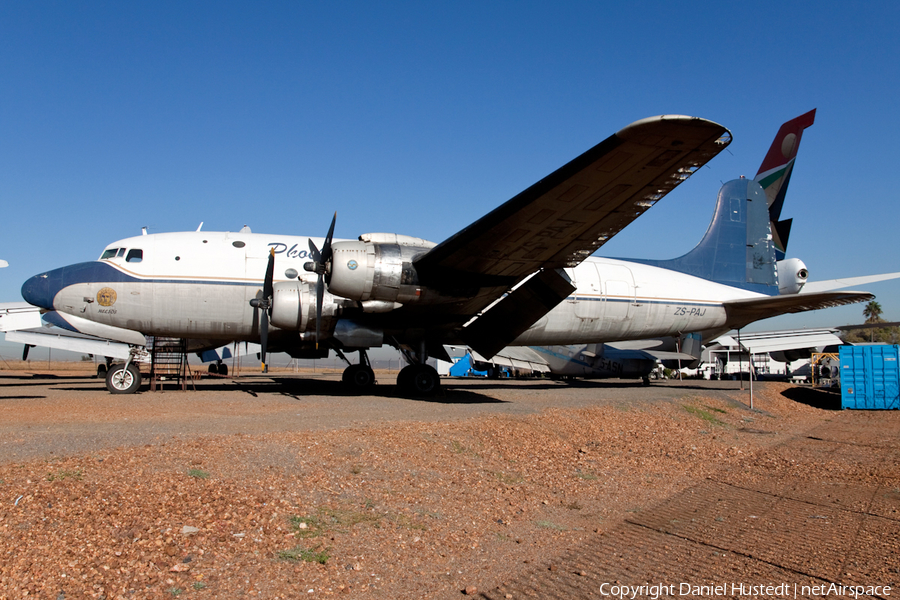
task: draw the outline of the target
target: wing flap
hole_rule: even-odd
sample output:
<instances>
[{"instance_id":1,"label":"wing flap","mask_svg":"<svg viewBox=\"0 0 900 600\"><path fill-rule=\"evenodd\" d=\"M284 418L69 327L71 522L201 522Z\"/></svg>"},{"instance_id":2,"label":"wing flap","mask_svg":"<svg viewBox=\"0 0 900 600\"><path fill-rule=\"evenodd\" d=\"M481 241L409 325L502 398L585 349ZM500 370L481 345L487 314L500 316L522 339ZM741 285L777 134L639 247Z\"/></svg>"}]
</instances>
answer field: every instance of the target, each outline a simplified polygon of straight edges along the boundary
<instances>
[{"instance_id":1,"label":"wing flap","mask_svg":"<svg viewBox=\"0 0 900 600\"><path fill-rule=\"evenodd\" d=\"M452 287L471 282L473 276L502 283L511 283L542 268L551 269L575 266L727 146L731 138L730 133L720 125L703 119L671 115L644 119L626 127L538 182L418 258L415 263L420 280L430 285Z\"/></svg>"},{"instance_id":2,"label":"wing flap","mask_svg":"<svg viewBox=\"0 0 900 600\"><path fill-rule=\"evenodd\" d=\"M563 270L544 270L528 280L503 298L461 332L461 337L466 344L483 356L491 357L520 335L529 327L551 310L576 289Z\"/></svg>"},{"instance_id":3,"label":"wing flap","mask_svg":"<svg viewBox=\"0 0 900 600\"><path fill-rule=\"evenodd\" d=\"M795 294L730 301L724 302L727 318L726 326L735 329L739 329L754 321L790 313L796 313L864 302L874 299L874 295L866 292L824 292L805 294Z\"/></svg>"}]
</instances>

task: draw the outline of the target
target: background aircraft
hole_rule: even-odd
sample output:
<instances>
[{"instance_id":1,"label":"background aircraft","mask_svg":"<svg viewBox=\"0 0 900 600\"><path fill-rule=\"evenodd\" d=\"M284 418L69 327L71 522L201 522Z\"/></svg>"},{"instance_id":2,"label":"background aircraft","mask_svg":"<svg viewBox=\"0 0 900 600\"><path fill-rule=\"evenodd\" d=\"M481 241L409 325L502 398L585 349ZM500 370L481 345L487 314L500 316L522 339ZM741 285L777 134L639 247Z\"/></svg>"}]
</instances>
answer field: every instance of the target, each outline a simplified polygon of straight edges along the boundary
<instances>
[{"instance_id":1,"label":"background aircraft","mask_svg":"<svg viewBox=\"0 0 900 600\"><path fill-rule=\"evenodd\" d=\"M348 366L344 379L364 389L375 381L364 351L387 343L400 349L411 364L400 372L397 385L413 394L432 394L440 384L437 372L425 362L429 355L446 359L443 344L466 344L488 358L507 345L543 345L599 342L674 335L686 330L718 334L768 316L869 300L872 295L854 292L780 296L774 247L768 228L769 213L765 192L757 182L741 179L722 186L719 204L729 207L729 221L755 224L744 245L731 247L728 262L713 261L714 281L683 272L693 257L708 251L708 243L664 268L639 262L587 257L731 142L729 132L719 125L697 118L665 116L641 120L623 129L438 245L398 234L364 234L356 241L333 241L334 220L325 239L254 234L202 232L145 235L116 242L106 248L98 261L65 267L37 275L23 284L22 295L32 304L140 335L161 335L203 340L260 340L263 352L277 349L298 357L325 356L330 349L360 352L360 364ZM136 389L134 372L127 363L111 370L110 389L123 392ZM315 275L302 276L298 266Z\"/></svg>"}]
</instances>

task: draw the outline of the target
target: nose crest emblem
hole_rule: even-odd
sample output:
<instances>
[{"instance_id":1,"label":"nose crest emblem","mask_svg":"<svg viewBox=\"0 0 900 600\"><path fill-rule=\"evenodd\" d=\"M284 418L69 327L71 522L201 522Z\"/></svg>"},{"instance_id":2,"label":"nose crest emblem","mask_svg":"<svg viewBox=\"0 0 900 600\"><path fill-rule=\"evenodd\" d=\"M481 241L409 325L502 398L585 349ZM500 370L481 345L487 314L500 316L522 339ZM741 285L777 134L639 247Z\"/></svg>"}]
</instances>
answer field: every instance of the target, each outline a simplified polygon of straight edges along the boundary
<instances>
[{"instance_id":1,"label":"nose crest emblem","mask_svg":"<svg viewBox=\"0 0 900 600\"><path fill-rule=\"evenodd\" d=\"M109 307L116 303L117 295L114 289L107 287L103 287L97 294L97 301L99 305L105 307Z\"/></svg>"}]
</instances>

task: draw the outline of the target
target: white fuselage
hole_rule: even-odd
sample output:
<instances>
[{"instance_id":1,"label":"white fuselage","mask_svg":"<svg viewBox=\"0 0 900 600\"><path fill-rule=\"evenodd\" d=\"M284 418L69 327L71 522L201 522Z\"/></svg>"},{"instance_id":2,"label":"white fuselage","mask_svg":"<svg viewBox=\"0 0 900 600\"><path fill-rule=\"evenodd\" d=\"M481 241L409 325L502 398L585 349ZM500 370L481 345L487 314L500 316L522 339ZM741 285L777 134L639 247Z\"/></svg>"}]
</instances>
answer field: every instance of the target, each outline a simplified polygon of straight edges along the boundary
<instances>
[{"instance_id":1,"label":"white fuselage","mask_svg":"<svg viewBox=\"0 0 900 600\"><path fill-rule=\"evenodd\" d=\"M149 334L216 340L258 340L257 317L249 302L261 291L269 249L275 248L275 283L295 278L313 283L316 277L302 268L309 259L309 237L244 233L188 232L146 235L125 239L108 246L103 255L115 255L86 265L84 276L61 289L52 300L54 309L108 325ZM722 301L762 296L755 293L660 268L620 260L591 257L567 273L578 289L520 336L511 345L575 344L674 335L684 332L712 331L724 328L726 316ZM322 239L312 239L321 248Z\"/></svg>"}]
</instances>

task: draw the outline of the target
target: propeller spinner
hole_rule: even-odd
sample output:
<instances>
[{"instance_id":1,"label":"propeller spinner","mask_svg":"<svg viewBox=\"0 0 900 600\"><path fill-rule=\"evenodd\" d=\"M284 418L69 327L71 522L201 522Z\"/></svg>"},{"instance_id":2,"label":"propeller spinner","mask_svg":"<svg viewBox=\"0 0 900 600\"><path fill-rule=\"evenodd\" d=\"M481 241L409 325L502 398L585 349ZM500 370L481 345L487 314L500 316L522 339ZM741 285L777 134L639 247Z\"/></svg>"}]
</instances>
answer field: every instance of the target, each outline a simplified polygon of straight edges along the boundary
<instances>
[{"instance_id":1,"label":"propeller spinner","mask_svg":"<svg viewBox=\"0 0 900 600\"><path fill-rule=\"evenodd\" d=\"M310 238L309 240L310 256L314 259L304 264L304 269L309 272L313 272L318 275L316 287L316 345L318 349L319 339L320 341L322 306L324 298L325 284L325 276L330 275L331 261L333 255L332 250L332 240L336 219L336 212L335 212L321 252Z\"/></svg>"},{"instance_id":2,"label":"propeller spinner","mask_svg":"<svg viewBox=\"0 0 900 600\"><path fill-rule=\"evenodd\" d=\"M259 310L258 317L258 329L260 334L261 352L261 369L263 373L267 372L267 367L266 363L267 355L267 348L269 321L269 316L273 302L274 255L274 248L271 248L269 255L263 289L261 297L250 300L250 305Z\"/></svg>"}]
</instances>

